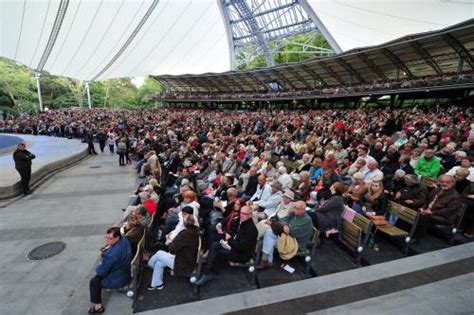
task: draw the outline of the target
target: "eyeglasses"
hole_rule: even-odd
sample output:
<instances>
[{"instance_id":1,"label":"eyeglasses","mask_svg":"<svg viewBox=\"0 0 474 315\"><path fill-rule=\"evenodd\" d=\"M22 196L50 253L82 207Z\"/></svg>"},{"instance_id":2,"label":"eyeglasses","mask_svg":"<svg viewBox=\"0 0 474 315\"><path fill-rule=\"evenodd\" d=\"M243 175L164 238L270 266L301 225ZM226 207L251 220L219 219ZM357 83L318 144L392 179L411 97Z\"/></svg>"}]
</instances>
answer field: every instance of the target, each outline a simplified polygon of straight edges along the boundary
<instances>
[{"instance_id":1,"label":"eyeglasses","mask_svg":"<svg viewBox=\"0 0 474 315\"><path fill-rule=\"evenodd\" d=\"M251 212L240 212L240 215L251 215Z\"/></svg>"}]
</instances>

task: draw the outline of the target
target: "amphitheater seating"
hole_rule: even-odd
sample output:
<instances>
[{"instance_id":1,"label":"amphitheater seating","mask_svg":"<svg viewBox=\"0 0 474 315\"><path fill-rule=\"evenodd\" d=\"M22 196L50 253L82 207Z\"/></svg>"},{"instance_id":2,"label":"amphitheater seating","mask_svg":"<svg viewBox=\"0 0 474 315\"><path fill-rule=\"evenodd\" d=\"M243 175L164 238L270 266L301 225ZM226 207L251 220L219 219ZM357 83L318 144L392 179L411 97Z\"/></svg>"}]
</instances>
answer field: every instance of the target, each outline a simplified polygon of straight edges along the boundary
<instances>
[{"instance_id":1,"label":"amphitheater seating","mask_svg":"<svg viewBox=\"0 0 474 315\"><path fill-rule=\"evenodd\" d=\"M370 237L372 229L373 223L367 218L359 214L355 214L354 220L350 222L342 218L342 227L339 239L343 245L347 248L354 257L356 263L360 266L360 261L361 257L360 255L365 248Z\"/></svg>"},{"instance_id":2,"label":"amphitheater seating","mask_svg":"<svg viewBox=\"0 0 474 315\"><path fill-rule=\"evenodd\" d=\"M435 225L434 228L440 231L448 237L448 242L450 245L454 245L455 237L459 230L460 226L462 222L467 208L466 204L462 204L462 205L458 212L456 219L454 223L450 225Z\"/></svg>"},{"instance_id":3,"label":"amphitheater seating","mask_svg":"<svg viewBox=\"0 0 474 315\"><path fill-rule=\"evenodd\" d=\"M406 255L408 252L410 240L413 238L418 223L420 214L417 212L409 208L389 200L388 209L389 213L397 217L412 227L407 231L390 224L386 226L381 226L377 227L377 230L388 235L393 238L404 238L405 243L403 251Z\"/></svg>"}]
</instances>

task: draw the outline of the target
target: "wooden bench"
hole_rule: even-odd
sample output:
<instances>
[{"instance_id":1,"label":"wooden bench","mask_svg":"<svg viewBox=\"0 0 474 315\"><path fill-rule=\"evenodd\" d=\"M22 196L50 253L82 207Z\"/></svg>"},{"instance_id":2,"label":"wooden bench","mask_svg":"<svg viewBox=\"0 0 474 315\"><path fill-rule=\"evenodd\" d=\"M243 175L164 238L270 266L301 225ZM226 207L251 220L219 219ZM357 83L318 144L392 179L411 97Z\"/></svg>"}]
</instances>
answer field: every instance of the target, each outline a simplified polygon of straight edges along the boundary
<instances>
[{"instance_id":1,"label":"wooden bench","mask_svg":"<svg viewBox=\"0 0 474 315\"><path fill-rule=\"evenodd\" d=\"M135 299L139 295L137 294L141 279L142 273L142 259L145 246L145 242L146 236L147 231L145 229L144 233L137 246L137 250L131 262L131 281L127 292L127 296Z\"/></svg>"},{"instance_id":2,"label":"wooden bench","mask_svg":"<svg viewBox=\"0 0 474 315\"><path fill-rule=\"evenodd\" d=\"M310 273L311 263L312 260L315 254L316 250L320 243L320 231L313 226L312 235L309 242L308 243L307 247L312 249L307 253L302 253L300 252L296 255L303 256L304 256L305 264L305 271L308 275Z\"/></svg>"},{"instance_id":3,"label":"wooden bench","mask_svg":"<svg viewBox=\"0 0 474 315\"><path fill-rule=\"evenodd\" d=\"M366 246L369 239L373 224L370 219L367 218L360 214L356 213L352 222L342 219L342 227L341 232L339 235L339 239L346 248L351 251L357 264L360 266L361 254Z\"/></svg>"},{"instance_id":4,"label":"wooden bench","mask_svg":"<svg viewBox=\"0 0 474 315\"><path fill-rule=\"evenodd\" d=\"M411 225L410 231L406 231L399 228L393 225L389 224L386 226L377 226L377 230L382 232L391 237L396 238L404 238L405 244L403 250L404 254L408 254L409 245L412 238L416 230L420 215L420 213L414 210L400 204L396 203L392 201L389 201L388 206L388 211L399 219Z\"/></svg>"},{"instance_id":5,"label":"wooden bench","mask_svg":"<svg viewBox=\"0 0 474 315\"><path fill-rule=\"evenodd\" d=\"M450 245L454 245L455 237L456 233L458 232L463 219L467 208L467 205L463 203L461 207L458 212L456 219L454 223L450 225L434 225L434 227L444 233L448 234L448 242Z\"/></svg>"}]
</instances>

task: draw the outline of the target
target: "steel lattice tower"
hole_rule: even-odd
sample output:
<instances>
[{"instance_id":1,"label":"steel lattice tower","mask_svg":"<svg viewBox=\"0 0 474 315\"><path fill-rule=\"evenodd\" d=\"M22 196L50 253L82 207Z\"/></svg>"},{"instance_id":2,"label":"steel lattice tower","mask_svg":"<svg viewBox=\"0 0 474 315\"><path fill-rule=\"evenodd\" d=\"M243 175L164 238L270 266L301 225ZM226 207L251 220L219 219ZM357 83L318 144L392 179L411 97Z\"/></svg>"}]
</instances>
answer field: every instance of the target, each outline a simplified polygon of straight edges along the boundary
<instances>
[{"instance_id":1,"label":"steel lattice tower","mask_svg":"<svg viewBox=\"0 0 474 315\"><path fill-rule=\"evenodd\" d=\"M237 69L239 62L237 56L238 52L244 56L243 62L249 61L259 55L263 55L267 66L274 66L273 54L278 53L282 45L270 43L277 43L284 40L288 43L291 37L299 34L310 33L323 36L331 48L310 46L312 48L310 52L318 57L323 57L340 53L341 49L306 0L217 0L225 23L229 44L231 65L232 69ZM301 43L297 45L306 45Z\"/></svg>"}]
</instances>

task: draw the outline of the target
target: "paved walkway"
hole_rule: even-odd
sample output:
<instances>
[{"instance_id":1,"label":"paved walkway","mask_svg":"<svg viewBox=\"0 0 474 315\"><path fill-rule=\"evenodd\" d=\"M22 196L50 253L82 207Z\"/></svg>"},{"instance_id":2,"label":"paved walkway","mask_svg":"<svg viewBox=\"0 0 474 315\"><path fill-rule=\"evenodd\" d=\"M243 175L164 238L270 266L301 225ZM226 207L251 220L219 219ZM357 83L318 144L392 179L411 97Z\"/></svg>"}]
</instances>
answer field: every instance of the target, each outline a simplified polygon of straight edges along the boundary
<instances>
[{"instance_id":1,"label":"paved walkway","mask_svg":"<svg viewBox=\"0 0 474 315\"><path fill-rule=\"evenodd\" d=\"M86 314L89 303L88 282L94 271L99 255L99 249L104 243L103 236L107 227L119 221L122 214L120 210L127 202L129 196L135 185L135 178L131 167L118 167L118 156L106 153L82 161L77 165L58 173L50 178L35 190L34 194L20 199L0 208L0 311L1 315L12 314ZM37 246L53 241L64 241L67 245L66 249L58 255L42 261L28 261L27 256L28 252ZM123 294L114 293L108 302L107 314L131 314L131 300Z\"/></svg>"}]
</instances>

